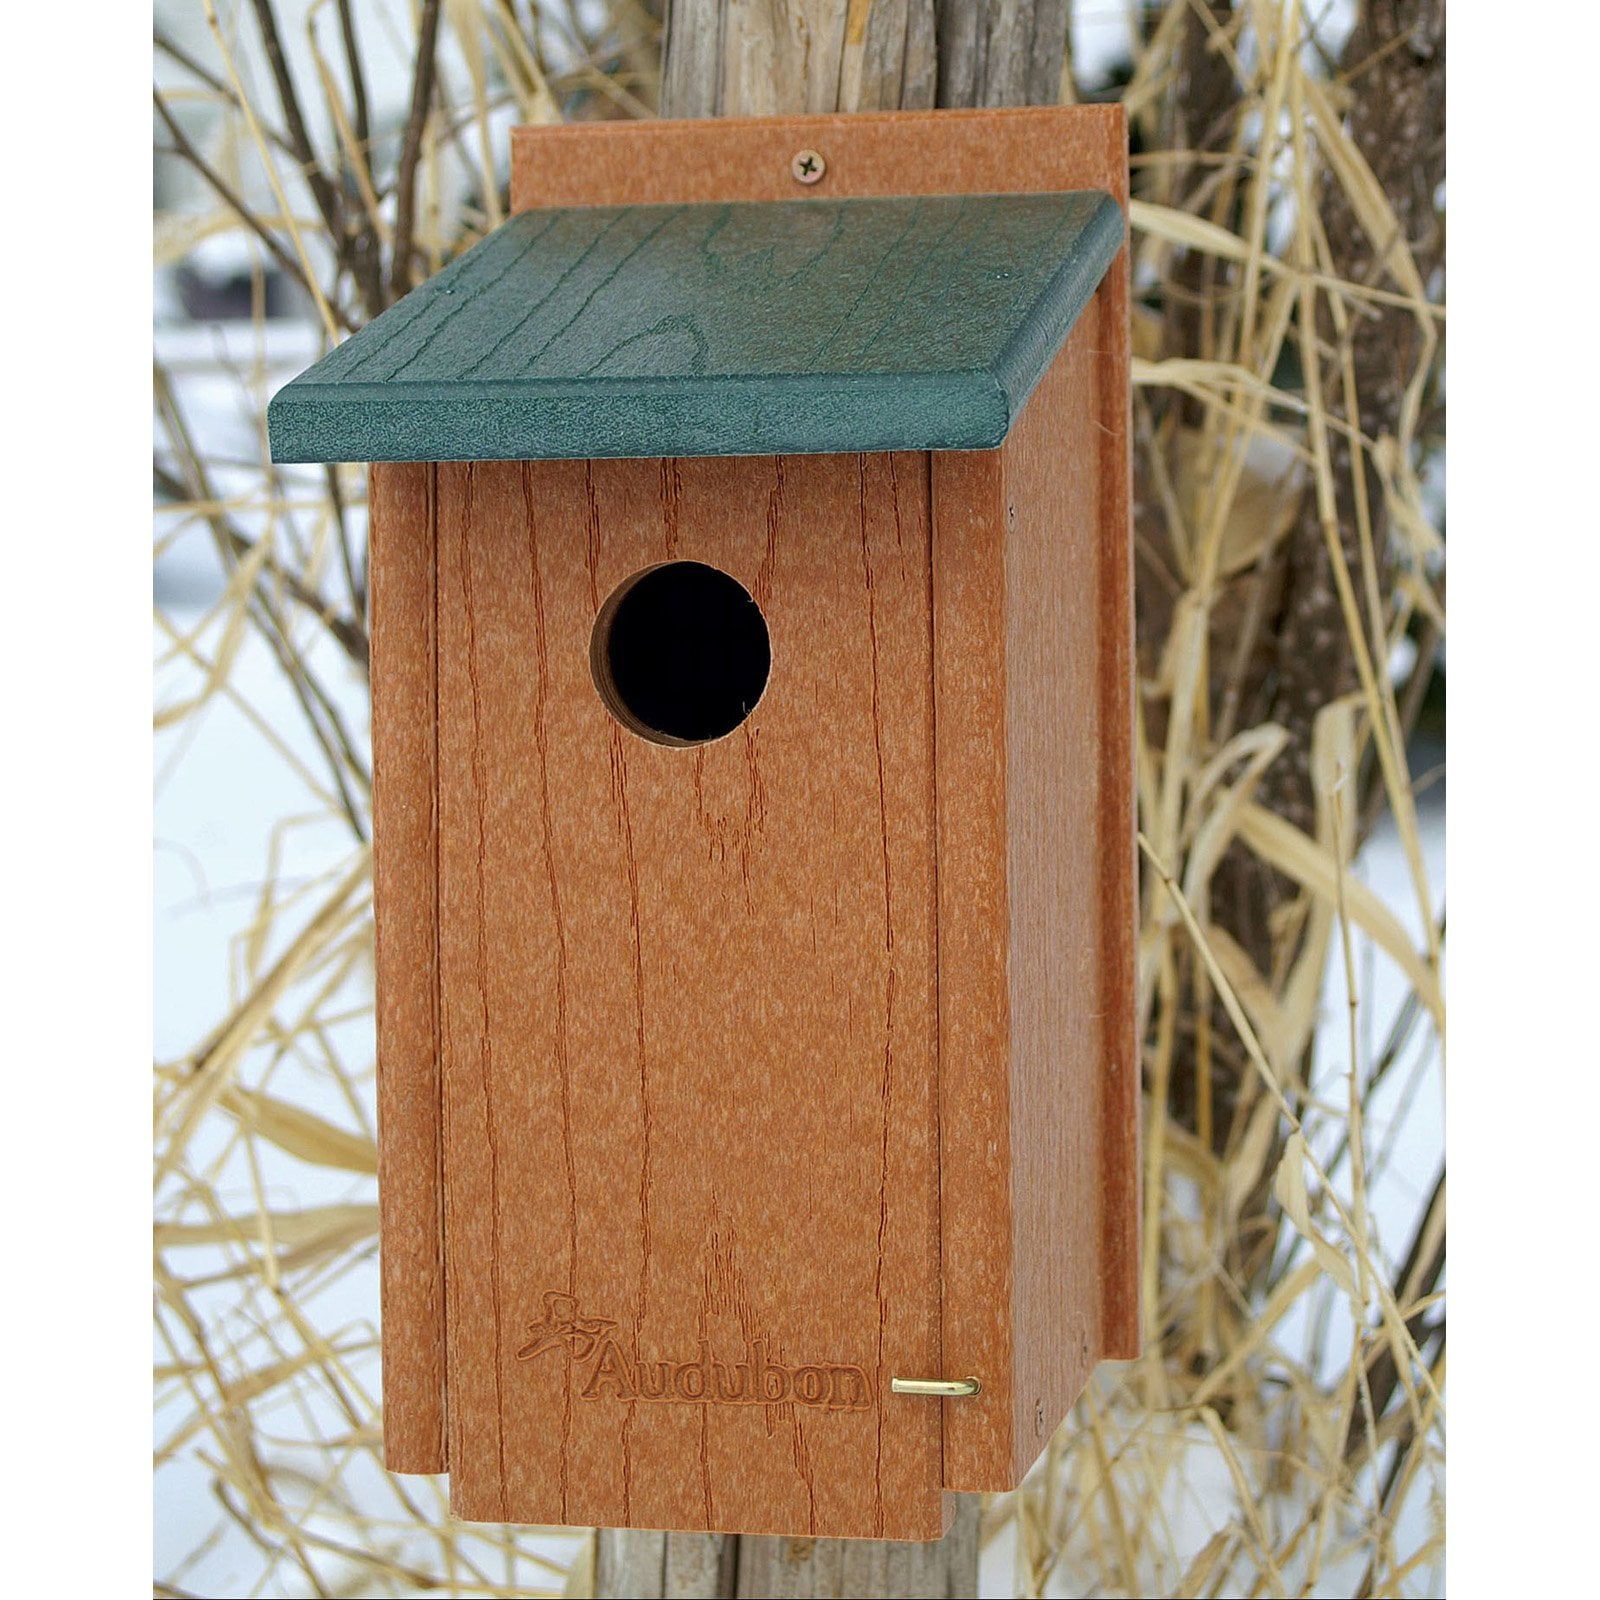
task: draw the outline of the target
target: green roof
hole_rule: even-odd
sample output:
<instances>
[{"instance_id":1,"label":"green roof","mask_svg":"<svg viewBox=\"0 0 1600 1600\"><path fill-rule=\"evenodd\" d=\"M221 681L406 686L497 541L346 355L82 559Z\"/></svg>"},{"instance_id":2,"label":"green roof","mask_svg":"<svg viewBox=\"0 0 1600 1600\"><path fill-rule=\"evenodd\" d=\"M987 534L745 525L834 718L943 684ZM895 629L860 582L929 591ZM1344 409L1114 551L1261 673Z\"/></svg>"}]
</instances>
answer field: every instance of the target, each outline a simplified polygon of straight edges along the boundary
<instances>
[{"instance_id":1,"label":"green roof","mask_svg":"<svg viewBox=\"0 0 1600 1600\"><path fill-rule=\"evenodd\" d=\"M1018 195L761 202L536 210L518 214L281 390L268 409L273 459L281 462L682 456L991 448L1000 443L1121 245L1124 225L1114 200L1099 192Z\"/></svg>"}]
</instances>

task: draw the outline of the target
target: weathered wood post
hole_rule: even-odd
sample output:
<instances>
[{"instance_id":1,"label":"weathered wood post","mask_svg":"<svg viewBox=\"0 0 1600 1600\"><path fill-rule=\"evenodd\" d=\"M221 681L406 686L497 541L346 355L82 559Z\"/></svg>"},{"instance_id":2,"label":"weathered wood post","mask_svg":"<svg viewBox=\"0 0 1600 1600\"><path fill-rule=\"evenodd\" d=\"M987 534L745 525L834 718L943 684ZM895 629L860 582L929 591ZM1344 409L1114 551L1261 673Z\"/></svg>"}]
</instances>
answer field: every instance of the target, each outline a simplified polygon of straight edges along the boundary
<instances>
[{"instance_id":1,"label":"weathered wood post","mask_svg":"<svg viewBox=\"0 0 1600 1600\"><path fill-rule=\"evenodd\" d=\"M1059 97L1067 29L1066 0L849 0L801 0L787 8L761 0L667 0L660 112L670 118L1054 103ZM936 1545L600 1531L595 1590L599 1596L730 1597L745 1595L973 1596L977 1594L979 1496L964 1496L950 1533Z\"/></svg>"}]
</instances>

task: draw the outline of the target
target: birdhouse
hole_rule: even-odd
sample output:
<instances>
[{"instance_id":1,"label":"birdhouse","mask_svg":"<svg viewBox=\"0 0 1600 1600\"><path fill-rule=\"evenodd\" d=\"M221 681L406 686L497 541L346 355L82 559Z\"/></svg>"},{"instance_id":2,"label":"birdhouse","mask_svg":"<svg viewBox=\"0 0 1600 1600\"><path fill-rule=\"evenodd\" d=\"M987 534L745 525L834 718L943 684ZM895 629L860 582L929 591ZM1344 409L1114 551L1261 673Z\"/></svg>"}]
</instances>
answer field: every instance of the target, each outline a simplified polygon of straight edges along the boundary
<instances>
[{"instance_id":1,"label":"birdhouse","mask_svg":"<svg viewBox=\"0 0 1600 1600\"><path fill-rule=\"evenodd\" d=\"M385 1440L392 1469L448 1473L454 1512L470 1520L905 1539L938 1538L951 1492L1014 1488L1101 1361L1138 1352L1138 1201L1126 129L1118 107L532 127L514 132L511 218L280 392L269 410L274 460L371 462L371 648Z\"/></svg>"}]
</instances>

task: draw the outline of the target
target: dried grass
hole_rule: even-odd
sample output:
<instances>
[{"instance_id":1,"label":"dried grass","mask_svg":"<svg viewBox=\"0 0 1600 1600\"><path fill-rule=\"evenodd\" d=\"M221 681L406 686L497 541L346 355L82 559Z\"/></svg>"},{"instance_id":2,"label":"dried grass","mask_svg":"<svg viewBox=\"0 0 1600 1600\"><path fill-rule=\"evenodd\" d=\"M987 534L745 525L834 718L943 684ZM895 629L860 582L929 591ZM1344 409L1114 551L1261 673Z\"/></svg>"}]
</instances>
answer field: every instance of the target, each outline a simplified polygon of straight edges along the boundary
<instances>
[{"instance_id":1,"label":"dried grass","mask_svg":"<svg viewBox=\"0 0 1600 1600\"><path fill-rule=\"evenodd\" d=\"M1398 1175L1391 1154L1418 1107L1443 1095L1442 927L1429 886L1406 747L1444 627L1443 541L1421 483L1440 426L1435 406L1443 323L1434 276L1350 130L1351 78L1297 4L1176 2L1146 13L1126 100L1135 120L1142 679L1139 791L1145 870L1139 972L1146 1055L1146 1356L1101 1375L1023 1490L988 1507L985 1538L1012 1562L1018 1594L1440 1593L1443 1572L1443 1148L1431 1134ZM158 141L201 178L186 209L157 217L157 264L181 264L218 237L252 241L258 348L242 368L218 361L254 446L243 461L208 453L190 429L187 373L157 367L157 557L204 540L226 578L199 620L158 612L161 783L181 786L192 741L218 708L246 720L264 763L282 763L306 800L261 839L261 869L208 1034L155 1069L155 1304L158 1503L198 1529L157 1585L173 1595L231 1573L238 1593L587 1593L593 1557L586 1537L452 1523L437 1485L382 1471L376 1387L367 739L349 703L365 669L362 474L276 473L265 461L263 403L276 383L261 320L269 264L300 282L309 315L334 340L501 219L507 122L648 112L656 63L654 24L632 0L601 9L464 0L418 8L442 41L434 112L378 128L360 62L377 39L412 53L411 22L376 8L315 0L299 65L324 164L313 182L306 120L277 93L265 0L225 10L203 0L210 49L159 48ZM1335 684L1306 730L1269 721L1248 670L1298 529L1323 547L1349 686ZM1350 330L1399 317L1415 357L1376 434ZM1353 873L1356 852L1380 815L1389 818L1410 890L1389 905ZM1176 147L1174 100L1222 83L1219 123ZM239 662L264 650L286 692L267 710L253 703ZM1370 1196L1399 1178L1415 1214L1378 1227ZM1232 873L1266 891L1266 929L1240 922ZM1340 275L1338 229L1364 238L1371 270ZM1385 666L1408 636L1419 643L1410 685L1398 688ZM1298 812L1272 784L1298 759L1308 798ZM416 172L416 205L393 203L397 170Z\"/></svg>"}]
</instances>

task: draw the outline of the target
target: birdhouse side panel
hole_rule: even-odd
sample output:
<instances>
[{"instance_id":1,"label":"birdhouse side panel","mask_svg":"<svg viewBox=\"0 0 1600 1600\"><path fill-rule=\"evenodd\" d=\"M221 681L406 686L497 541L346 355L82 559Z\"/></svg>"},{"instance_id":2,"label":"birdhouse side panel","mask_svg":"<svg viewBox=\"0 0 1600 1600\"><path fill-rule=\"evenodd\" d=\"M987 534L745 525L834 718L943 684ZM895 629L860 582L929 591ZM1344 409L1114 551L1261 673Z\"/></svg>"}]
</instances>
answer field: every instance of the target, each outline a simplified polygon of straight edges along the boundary
<instances>
[{"instance_id":1,"label":"birdhouse side panel","mask_svg":"<svg viewBox=\"0 0 1600 1600\"><path fill-rule=\"evenodd\" d=\"M1137 1343L1137 1060L1132 1037L1132 813L1130 529L1119 481L1126 346L1104 287L1054 362L1001 450L933 455L939 799L941 1134L946 1369L981 1374L983 1394L946 1409L946 1487L1000 1493L1019 1484L1103 1357L1134 1353L1117 1340L1130 1320Z\"/></svg>"},{"instance_id":2,"label":"birdhouse side panel","mask_svg":"<svg viewBox=\"0 0 1600 1600\"><path fill-rule=\"evenodd\" d=\"M1135 565L1132 487L1131 258L1127 244L1110 267L1091 307L1097 410L1094 434L1099 449L1098 578L1096 587L1101 634L1099 753L1100 913L1105 934L1101 949L1104 1069L1101 1087L1102 1240L1101 1353L1105 1360L1136 1360L1143 1350L1145 1265L1143 1238L1142 1073L1138 987L1139 873L1137 775L1138 680L1136 658Z\"/></svg>"},{"instance_id":3,"label":"birdhouse side panel","mask_svg":"<svg viewBox=\"0 0 1600 1600\"><path fill-rule=\"evenodd\" d=\"M370 478L369 636L372 693L374 877L381 1293L385 1463L394 1472L432 1473L445 1471L445 1330L442 1244L441 1135L436 937L435 469L425 462L375 465Z\"/></svg>"},{"instance_id":4,"label":"birdhouse side panel","mask_svg":"<svg viewBox=\"0 0 1600 1600\"><path fill-rule=\"evenodd\" d=\"M450 1461L455 1512L479 1520L893 1538L936 1538L944 1526L939 1403L890 1393L890 1377L940 1372L931 638L927 466L922 455L467 464L439 467L440 901ZM591 657L596 623L617 589L645 569L690 560L733 577L757 603L770 635L771 673L754 711L728 736L685 748L634 733L607 708Z\"/></svg>"},{"instance_id":5,"label":"birdhouse side panel","mask_svg":"<svg viewBox=\"0 0 1600 1600\"><path fill-rule=\"evenodd\" d=\"M1015 1355L1014 1482L1031 1467L1101 1359L1137 1353L1138 1303L1138 1073L1132 980L1137 923L1130 887L1133 843L1130 557L1131 525L1115 488L1119 462L1102 419L1121 410L1127 392L1113 371L1120 320L1104 288L1086 311L1002 450L1007 516L1007 783L1010 962ZM1135 1346L1118 1345L1119 1331L1132 1319Z\"/></svg>"}]
</instances>

